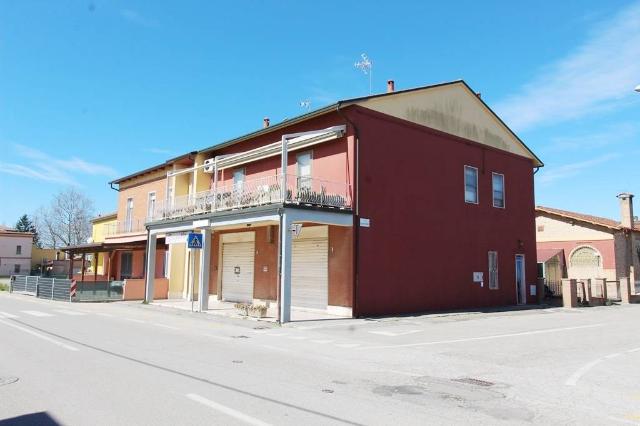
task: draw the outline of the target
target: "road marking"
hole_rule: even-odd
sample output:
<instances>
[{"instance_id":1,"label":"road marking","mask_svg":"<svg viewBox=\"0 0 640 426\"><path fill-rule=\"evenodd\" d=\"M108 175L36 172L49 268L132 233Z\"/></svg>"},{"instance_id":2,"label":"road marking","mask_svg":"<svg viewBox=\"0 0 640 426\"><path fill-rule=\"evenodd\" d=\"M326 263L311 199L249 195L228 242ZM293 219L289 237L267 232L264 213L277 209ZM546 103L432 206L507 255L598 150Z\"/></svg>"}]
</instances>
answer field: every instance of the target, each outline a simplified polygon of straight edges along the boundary
<instances>
[{"instance_id":1,"label":"road marking","mask_svg":"<svg viewBox=\"0 0 640 426\"><path fill-rule=\"evenodd\" d=\"M39 311L27 310L23 311L20 312L37 317L49 317L54 316L51 314Z\"/></svg>"},{"instance_id":2,"label":"road marking","mask_svg":"<svg viewBox=\"0 0 640 426\"><path fill-rule=\"evenodd\" d=\"M97 313L95 314L101 316L106 317L113 317L113 315L106 313Z\"/></svg>"},{"instance_id":3,"label":"road marking","mask_svg":"<svg viewBox=\"0 0 640 426\"><path fill-rule=\"evenodd\" d=\"M81 316L86 315L86 313L75 311L69 310L65 310L59 309L61 310L54 310L54 312L55 312L67 315L76 316Z\"/></svg>"},{"instance_id":4,"label":"road marking","mask_svg":"<svg viewBox=\"0 0 640 426\"><path fill-rule=\"evenodd\" d=\"M209 407L215 410L225 414L236 419L244 422L248 424L259 426L270 426L270 424L231 408L210 400L196 394L190 393L185 396L194 401Z\"/></svg>"},{"instance_id":5,"label":"road marking","mask_svg":"<svg viewBox=\"0 0 640 426\"><path fill-rule=\"evenodd\" d=\"M384 331L369 331L369 333L392 337L407 335L417 333L423 331L421 330L411 330L402 332Z\"/></svg>"},{"instance_id":6,"label":"road marking","mask_svg":"<svg viewBox=\"0 0 640 426\"><path fill-rule=\"evenodd\" d=\"M78 351L79 349L75 347L61 342L52 338L29 329L24 327L22 327L7 321L0 320L0 324L3 324L14 328L41 339L68 350L73 351Z\"/></svg>"},{"instance_id":7,"label":"road marking","mask_svg":"<svg viewBox=\"0 0 640 426\"><path fill-rule=\"evenodd\" d=\"M311 340L311 342L321 344L327 344L333 342L333 340Z\"/></svg>"},{"instance_id":8,"label":"road marking","mask_svg":"<svg viewBox=\"0 0 640 426\"><path fill-rule=\"evenodd\" d=\"M591 369L598 364L606 360L612 359L618 357L622 355L622 353L612 353L592 361L586 364L581 367L565 381L565 385L570 386L576 386L577 382ZM625 351L625 353L631 353L635 352L640 351L640 348L636 348Z\"/></svg>"},{"instance_id":9,"label":"road marking","mask_svg":"<svg viewBox=\"0 0 640 426\"><path fill-rule=\"evenodd\" d=\"M0 312L0 318L5 318L9 319L14 318L18 318L18 316L8 313L4 312Z\"/></svg>"},{"instance_id":10,"label":"road marking","mask_svg":"<svg viewBox=\"0 0 640 426\"><path fill-rule=\"evenodd\" d=\"M152 325L159 327L160 327L173 330L181 330L177 327L171 326L163 324L157 323L152 323Z\"/></svg>"},{"instance_id":11,"label":"road marking","mask_svg":"<svg viewBox=\"0 0 640 426\"><path fill-rule=\"evenodd\" d=\"M372 346L366 347L366 349L388 349L408 347L414 347L458 343L505 338L542 334L590 328L605 326L604 322L598 324L586 325L582 326L568 327L549 329L536 330L524 332L503 334L469 338L445 340L439 341L423 342L403 344Z\"/></svg>"}]
</instances>

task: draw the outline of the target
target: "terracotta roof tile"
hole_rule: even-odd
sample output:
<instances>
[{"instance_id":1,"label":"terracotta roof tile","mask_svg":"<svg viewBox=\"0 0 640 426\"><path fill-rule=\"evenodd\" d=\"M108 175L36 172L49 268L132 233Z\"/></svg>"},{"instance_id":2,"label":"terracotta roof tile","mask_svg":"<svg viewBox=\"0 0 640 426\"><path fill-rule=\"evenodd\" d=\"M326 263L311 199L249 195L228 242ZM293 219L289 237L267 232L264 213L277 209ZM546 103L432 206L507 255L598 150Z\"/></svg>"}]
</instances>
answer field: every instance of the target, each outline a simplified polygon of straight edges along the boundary
<instances>
[{"instance_id":1,"label":"terracotta roof tile","mask_svg":"<svg viewBox=\"0 0 640 426\"><path fill-rule=\"evenodd\" d=\"M536 213L540 212L552 214L589 223L606 227L613 229L621 229L623 228L620 222L612 219L569 211L547 207L541 206L536 206ZM640 231L640 224L634 224L634 230Z\"/></svg>"}]
</instances>

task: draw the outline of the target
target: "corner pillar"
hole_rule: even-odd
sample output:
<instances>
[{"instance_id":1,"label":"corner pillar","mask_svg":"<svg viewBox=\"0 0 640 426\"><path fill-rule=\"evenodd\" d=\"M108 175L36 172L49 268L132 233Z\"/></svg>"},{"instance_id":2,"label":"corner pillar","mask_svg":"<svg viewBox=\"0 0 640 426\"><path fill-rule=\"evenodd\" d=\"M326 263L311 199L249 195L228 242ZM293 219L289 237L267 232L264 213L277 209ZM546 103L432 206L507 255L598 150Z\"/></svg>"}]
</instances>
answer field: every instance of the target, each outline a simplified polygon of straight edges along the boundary
<instances>
[{"instance_id":1,"label":"corner pillar","mask_svg":"<svg viewBox=\"0 0 640 426\"><path fill-rule=\"evenodd\" d=\"M211 262L210 259L212 235L210 228L204 228L202 231L202 248L200 251L200 260L199 283L199 311L202 312L208 310L209 288L210 266Z\"/></svg>"},{"instance_id":2,"label":"corner pillar","mask_svg":"<svg viewBox=\"0 0 640 426\"><path fill-rule=\"evenodd\" d=\"M562 286L563 306L566 308L575 308L578 306L577 301L577 281L574 279L562 279Z\"/></svg>"},{"instance_id":3,"label":"corner pillar","mask_svg":"<svg viewBox=\"0 0 640 426\"><path fill-rule=\"evenodd\" d=\"M154 300L154 295L155 264L156 253L157 236L154 234L150 234L147 241L147 257L146 262L145 285L145 302L150 303Z\"/></svg>"}]
</instances>

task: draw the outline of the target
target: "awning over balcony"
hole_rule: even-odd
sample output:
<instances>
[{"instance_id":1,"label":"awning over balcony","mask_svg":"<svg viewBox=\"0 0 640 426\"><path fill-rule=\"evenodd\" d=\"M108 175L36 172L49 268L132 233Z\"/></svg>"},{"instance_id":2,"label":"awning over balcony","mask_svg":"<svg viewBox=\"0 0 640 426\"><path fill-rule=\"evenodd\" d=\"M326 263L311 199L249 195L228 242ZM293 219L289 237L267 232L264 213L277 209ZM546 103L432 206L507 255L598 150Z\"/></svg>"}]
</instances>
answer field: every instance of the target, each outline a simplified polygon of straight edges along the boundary
<instances>
[{"instance_id":1,"label":"awning over balcony","mask_svg":"<svg viewBox=\"0 0 640 426\"><path fill-rule=\"evenodd\" d=\"M212 166L204 171L212 174L214 170L213 165L215 160L218 170L222 170L269 157L278 156L282 154L282 143L279 141L261 147L236 154L220 157L216 160L212 159L205 161ZM287 145L287 151L294 151L306 148L310 146L330 141L342 137L346 131L346 126L342 125L330 127L313 134L305 135L290 139Z\"/></svg>"}]
</instances>

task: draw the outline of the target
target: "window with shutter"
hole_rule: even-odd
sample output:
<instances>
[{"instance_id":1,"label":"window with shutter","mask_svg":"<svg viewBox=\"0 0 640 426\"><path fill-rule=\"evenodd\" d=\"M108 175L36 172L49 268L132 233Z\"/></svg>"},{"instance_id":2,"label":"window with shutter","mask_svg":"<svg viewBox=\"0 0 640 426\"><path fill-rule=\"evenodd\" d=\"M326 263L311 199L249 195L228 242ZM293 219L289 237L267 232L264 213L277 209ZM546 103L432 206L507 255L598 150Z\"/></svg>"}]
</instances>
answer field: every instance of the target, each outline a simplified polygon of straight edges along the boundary
<instances>
[{"instance_id":1,"label":"window with shutter","mask_svg":"<svg viewBox=\"0 0 640 426\"><path fill-rule=\"evenodd\" d=\"M489 271L489 289L499 289L498 274L498 253L495 251L488 251L488 259L489 263L488 267Z\"/></svg>"}]
</instances>

